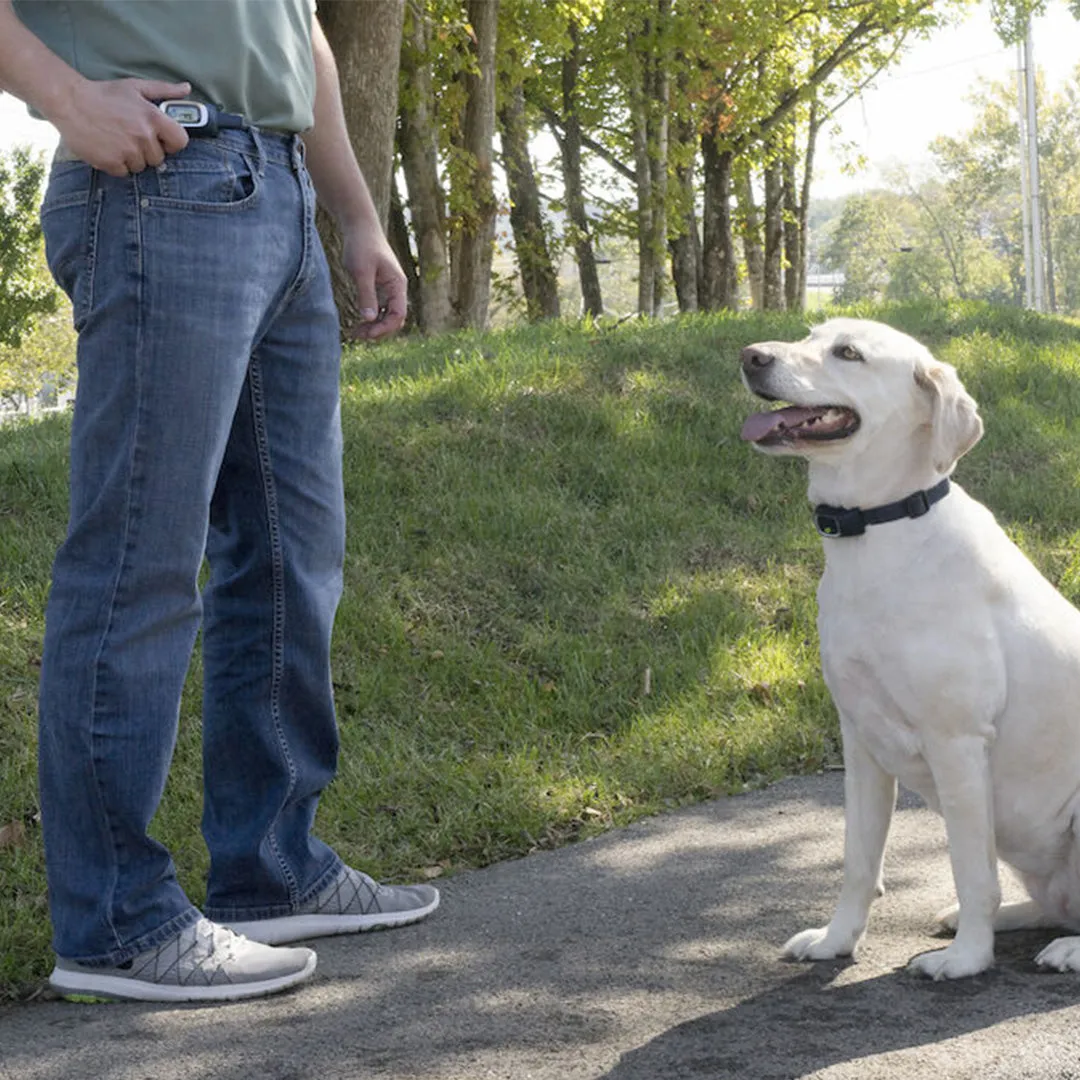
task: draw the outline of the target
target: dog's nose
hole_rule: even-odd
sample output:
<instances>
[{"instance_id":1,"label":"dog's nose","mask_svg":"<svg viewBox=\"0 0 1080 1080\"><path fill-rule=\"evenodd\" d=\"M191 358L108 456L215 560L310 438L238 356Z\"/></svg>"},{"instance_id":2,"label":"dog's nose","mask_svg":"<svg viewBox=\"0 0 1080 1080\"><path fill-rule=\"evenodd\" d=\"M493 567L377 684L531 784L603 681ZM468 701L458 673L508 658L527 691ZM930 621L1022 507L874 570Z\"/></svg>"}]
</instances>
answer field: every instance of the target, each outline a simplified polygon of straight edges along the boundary
<instances>
[{"instance_id":1,"label":"dog's nose","mask_svg":"<svg viewBox=\"0 0 1080 1080\"><path fill-rule=\"evenodd\" d=\"M741 364L744 371L749 375L772 364L776 357L755 344L741 349Z\"/></svg>"}]
</instances>

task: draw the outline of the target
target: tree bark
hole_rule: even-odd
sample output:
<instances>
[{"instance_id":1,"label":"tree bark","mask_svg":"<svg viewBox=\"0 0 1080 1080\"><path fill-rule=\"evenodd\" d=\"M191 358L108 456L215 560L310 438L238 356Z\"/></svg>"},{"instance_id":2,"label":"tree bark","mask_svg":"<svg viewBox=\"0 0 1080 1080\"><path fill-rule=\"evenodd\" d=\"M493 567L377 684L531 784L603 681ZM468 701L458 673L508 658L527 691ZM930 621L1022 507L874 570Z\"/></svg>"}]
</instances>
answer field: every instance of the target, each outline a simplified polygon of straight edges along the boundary
<instances>
[{"instance_id":1,"label":"tree bark","mask_svg":"<svg viewBox=\"0 0 1080 1080\"><path fill-rule=\"evenodd\" d=\"M503 161L510 199L510 220L529 321L533 322L548 318L556 318L560 315L557 275L550 256L544 227L539 190L529 152L524 93L522 85L504 90L504 103L499 112L499 121Z\"/></svg>"},{"instance_id":2,"label":"tree bark","mask_svg":"<svg viewBox=\"0 0 1080 1080\"><path fill-rule=\"evenodd\" d=\"M670 247L673 279L680 312L696 312L700 307L701 263L701 245L695 208L696 190L693 161L675 167L675 178L679 194L680 221L676 227L677 232L670 241ZM683 145L693 145L695 141L695 129L692 121L683 118L678 125L678 138Z\"/></svg>"},{"instance_id":3,"label":"tree bark","mask_svg":"<svg viewBox=\"0 0 1080 1080\"><path fill-rule=\"evenodd\" d=\"M653 314L659 316L662 312L663 301L667 290L667 271L666 264L668 169L670 130L670 55L667 43L667 22L670 18L672 0L657 0L657 22L658 38L651 64L651 77L647 85L649 109L648 145L653 205L652 231L654 284L653 291Z\"/></svg>"},{"instance_id":4,"label":"tree bark","mask_svg":"<svg viewBox=\"0 0 1080 1080\"><path fill-rule=\"evenodd\" d=\"M630 89L630 119L636 182L638 261L638 289L637 310L641 315L653 316L655 309L655 246L653 178L649 149L649 108L650 58L641 54L642 47L631 34L628 46L636 61Z\"/></svg>"},{"instance_id":5,"label":"tree bark","mask_svg":"<svg viewBox=\"0 0 1080 1080\"><path fill-rule=\"evenodd\" d=\"M811 102L809 116L798 212L799 246L800 258L798 273L799 310L803 310L806 304L808 247L808 213L810 202L814 160L817 136L824 122L816 98Z\"/></svg>"},{"instance_id":6,"label":"tree bark","mask_svg":"<svg viewBox=\"0 0 1080 1080\"><path fill-rule=\"evenodd\" d=\"M352 147L385 229L389 217L398 91L398 60L401 45L404 0L369 0L361 4L348 0L318 0L318 16L337 63L344 113ZM340 239L330 217L321 211L317 224L329 261L335 296L343 329L347 332L360 321L353 280L342 264Z\"/></svg>"},{"instance_id":7,"label":"tree bark","mask_svg":"<svg viewBox=\"0 0 1080 1080\"><path fill-rule=\"evenodd\" d=\"M596 317L603 314L602 296L585 205L581 163L582 133L576 103L578 74L581 60L578 30L571 22L569 30L572 45L562 62L563 130L561 134L553 127L553 132L559 142L563 166L566 208L569 219L582 296L583 313Z\"/></svg>"},{"instance_id":8,"label":"tree bark","mask_svg":"<svg viewBox=\"0 0 1080 1080\"><path fill-rule=\"evenodd\" d=\"M407 90L401 101L398 138L402 169L408 192L408 204L417 249L416 322L425 333L436 333L450 328L456 323L452 303L444 194L438 170L438 137L432 112L433 96L429 33L423 0L409 0L405 39L401 54L402 75Z\"/></svg>"},{"instance_id":9,"label":"tree bark","mask_svg":"<svg viewBox=\"0 0 1080 1080\"><path fill-rule=\"evenodd\" d=\"M665 24L670 15L670 0L653 0L653 4L640 29L629 34L628 47L635 61L633 82L630 88L631 131L634 154L638 212L638 247L639 251L638 310L644 315L655 316L661 313L666 283L666 213L670 91L668 58L665 54Z\"/></svg>"},{"instance_id":10,"label":"tree bark","mask_svg":"<svg viewBox=\"0 0 1080 1080\"><path fill-rule=\"evenodd\" d=\"M730 205L733 153L730 149L720 149L715 141L715 121L702 136L704 179L703 216L703 271L702 306L707 310L734 309L737 304L736 273Z\"/></svg>"},{"instance_id":11,"label":"tree bark","mask_svg":"<svg viewBox=\"0 0 1080 1080\"><path fill-rule=\"evenodd\" d=\"M763 301L764 259L761 230L761 218L753 195L752 178L749 167L739 167L737 171L735 185L740 221L740 228L752 307L756 310L761 310Z\"/></svg>"},{"instance_id":12,"label":"tree bark","mask_svg":"<svg viewBox=\"0 0 1080 1080\"><path fill-rule=\"evenodd\" d=\"M387 232L388 239L407 278L408 313L406 323L406 329L411 329L418 324L419 312L419 268L411 246L409 228L396 178L393 180L390 211Z\"/></svg>"},{"instance_id":13,"label":"tree bark","mask_svg":"<svg viewBox=\"0 0 1080 1080\"><path fill-rule=\"evenodd\" d=\"M762 305L764 310L780 310L783 306L783 276L782 272L783 250L783 214L782 197L783 193L782 170L780 162L774 159L765 165L764 174L765 201L764 208L764 263Z\"/></svg>"},{"instance_id":14,"label":"tree bark","mask_svg":"<svg viewBox=\"0 0 1080 1080\"><path fill-rule=\"evenodd\" d=\"M799 224L799 206L796 171L796 152L794 124L785 149L782 170L782 183L784 278L784 299L786 309L790 311L803 310L803 301L800 280L800 268L803 264L802 239Z\"/></svg>"},{"instance_id":15,"label":"tree bark","mask_svg":"<svg viewBox=\"0 0 1080 1080\"><path fill-rule=\"evenodd\" d=\"M497 206L493 186L492 164L495 121L495 64L499 0L468 0L468 17L475 36L477 71L466 73L465 80L467 94L463 132L463 147L471 163L470 189L458 253L456 307L463 325L479 329L486 328L490 295L492 258Z\"/></svg>"}]
</instances>

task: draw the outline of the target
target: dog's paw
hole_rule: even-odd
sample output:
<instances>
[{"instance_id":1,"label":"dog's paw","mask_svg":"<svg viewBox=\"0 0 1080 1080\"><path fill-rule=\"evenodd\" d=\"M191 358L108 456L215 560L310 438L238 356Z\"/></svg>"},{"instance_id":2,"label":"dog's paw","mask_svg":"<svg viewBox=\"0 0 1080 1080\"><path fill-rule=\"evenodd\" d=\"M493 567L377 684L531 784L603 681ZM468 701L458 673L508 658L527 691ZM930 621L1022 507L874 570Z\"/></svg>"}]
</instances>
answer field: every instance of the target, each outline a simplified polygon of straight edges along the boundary
<instances>
[{"instance_id":1,"label":"dog's paw","mask_svg":"<svg viewBox=\"0 0 1080 1080\"><path fill-rule=\"evenodd\" d=\"M831 959L853 955L857 942L848 936L841 938L829 932L831 927L825 927L805 930L793 936L785 945L783 951L784 955L799 961L810 961Z\"/></svg>"},{"instance_id":2,"label":"dog's paw","mask_svg":"<svg viewBox=\"0 0 1080 1080\"><path fill-rule=\"evenodd\" d=\"M917 955L908 963L908 970L914 973L937 981L970 977L988 969L993 965L993 951L989 951L958 948L955 943L946 948Z\"/></svg>"},{"instance_id":3,"label":"dog's paw","mask_svg":"<svg viewBox=\"0 0 1080 1080\"><path fill-rule=\"evenodd\" d=\"M1056 939L1047 946L1036 956L1035 961L1040 967L1051 968L1061 972L1070 971L1080 971L1080 937L1074 936L1069 936Z\"/></svg>"}]
</instances>

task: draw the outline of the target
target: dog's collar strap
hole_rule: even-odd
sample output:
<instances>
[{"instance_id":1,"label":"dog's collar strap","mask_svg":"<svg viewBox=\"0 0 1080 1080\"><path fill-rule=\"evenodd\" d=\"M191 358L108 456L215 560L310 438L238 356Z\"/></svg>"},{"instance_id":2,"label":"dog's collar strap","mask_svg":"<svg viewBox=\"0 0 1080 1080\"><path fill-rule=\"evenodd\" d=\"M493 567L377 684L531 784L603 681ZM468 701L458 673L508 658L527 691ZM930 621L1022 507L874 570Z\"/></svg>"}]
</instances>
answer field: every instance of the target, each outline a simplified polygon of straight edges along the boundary
<instances>
[{"instance_id":1,"label":"dog's collar strap","mask_svg":"<svg viewBox=\"0 0 1080 1080\"><path fill-rule=\"evenodd\" d=\"M848 537L862 535L868 525L887 523L906 518L917 518L927 513L932 506L946 496L950 489L950 480L946 477L929 489L917 491L901 500L868 509L835 507L824 504L817 505L813 512L815 524L820 534L830 538Z\"/></svg>"}]
</instances>

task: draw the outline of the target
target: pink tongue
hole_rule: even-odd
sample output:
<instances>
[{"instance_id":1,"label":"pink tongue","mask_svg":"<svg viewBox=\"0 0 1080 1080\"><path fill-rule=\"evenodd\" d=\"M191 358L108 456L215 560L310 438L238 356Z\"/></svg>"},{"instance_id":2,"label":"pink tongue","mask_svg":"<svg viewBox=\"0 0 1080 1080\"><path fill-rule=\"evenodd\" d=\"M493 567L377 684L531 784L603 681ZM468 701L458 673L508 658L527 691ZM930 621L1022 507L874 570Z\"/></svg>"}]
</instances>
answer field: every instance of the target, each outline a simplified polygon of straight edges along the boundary
<instances>
[{"instance_id":1,"label":"pink tongue","mask_svg":"<svg viewBox=\"0 0 1080 1080\"><path fill-rule=\"evenodd\" d=\"M820 409L792 406L773 411L755 414L747 418L741 432L741 438L746 441L758 442L780 427L793 427L820 413Z\"/></svg>"}]
</instances>

